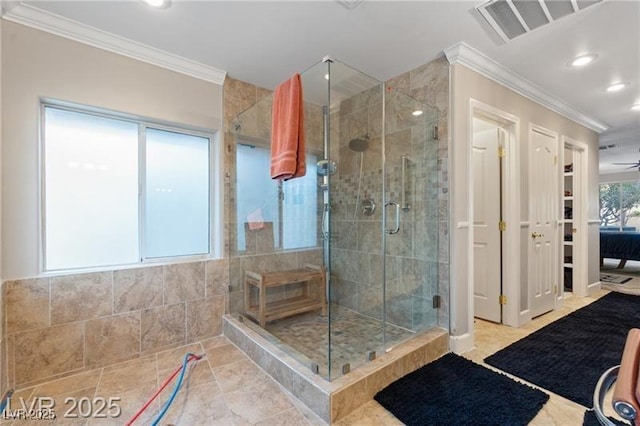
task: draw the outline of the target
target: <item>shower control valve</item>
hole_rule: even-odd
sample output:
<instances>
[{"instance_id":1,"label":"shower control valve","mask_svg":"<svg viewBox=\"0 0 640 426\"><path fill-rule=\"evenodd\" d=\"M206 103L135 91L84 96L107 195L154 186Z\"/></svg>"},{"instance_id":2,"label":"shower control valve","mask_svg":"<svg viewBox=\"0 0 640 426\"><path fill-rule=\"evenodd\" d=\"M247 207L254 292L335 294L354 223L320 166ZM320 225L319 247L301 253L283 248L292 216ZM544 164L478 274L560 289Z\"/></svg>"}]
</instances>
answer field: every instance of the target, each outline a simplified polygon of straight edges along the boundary
<instances>
[{"instance_id":1,"label":"shower control valve","mask_svg":"<svg viewBox=\"0 0 640 426\"><path fill-rule=\"evenodd\" d=\"M373 215L376 209L376 204L373 199L368 198L361 201L362 214L366 216L370 216Z\"/></svg>"}]
</instances>

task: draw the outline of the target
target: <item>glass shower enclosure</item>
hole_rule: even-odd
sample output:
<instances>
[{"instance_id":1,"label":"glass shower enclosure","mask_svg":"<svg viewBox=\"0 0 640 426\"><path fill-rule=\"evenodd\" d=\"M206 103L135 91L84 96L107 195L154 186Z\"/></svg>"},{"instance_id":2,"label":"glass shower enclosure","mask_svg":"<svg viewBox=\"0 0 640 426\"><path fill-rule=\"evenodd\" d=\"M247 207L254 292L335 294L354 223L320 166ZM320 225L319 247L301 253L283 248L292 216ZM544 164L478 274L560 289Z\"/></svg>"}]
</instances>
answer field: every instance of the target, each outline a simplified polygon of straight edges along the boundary
<instances>
[{"instance_id":1,"label":"glass shower enclosure","mask_svg":"<svg viewBox=\"0 0 640 426\"><path fill-rule=\"evenodd\" d=\"M269 175L272 95L268 95L236 117L233 132L234 159L227 188L229 196L226 227L229 242L230 308L232 313L243 316L263 298L268 306L284 306L303 297L327 302L326 308L288 315L261 324L251 316L244 321L291 355L328 380L338 377L390 350L396 345L438 325L438 183L436 109L338 61L326 59L302 73L304 103L307 174L285 182L272 180ZM323 271L324 281L292 282L271 287L261 296L256 286L246 284L254 278L281 272L302 270Z\"/></svg>"}]
</instances>

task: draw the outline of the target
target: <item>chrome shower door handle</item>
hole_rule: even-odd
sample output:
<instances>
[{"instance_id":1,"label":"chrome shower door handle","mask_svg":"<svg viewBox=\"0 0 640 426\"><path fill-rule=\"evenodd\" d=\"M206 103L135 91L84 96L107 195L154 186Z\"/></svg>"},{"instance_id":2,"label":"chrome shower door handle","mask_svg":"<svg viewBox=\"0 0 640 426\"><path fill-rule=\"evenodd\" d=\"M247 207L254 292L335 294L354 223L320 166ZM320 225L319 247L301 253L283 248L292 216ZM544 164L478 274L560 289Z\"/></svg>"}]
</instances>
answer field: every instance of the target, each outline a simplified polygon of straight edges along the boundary
<instances>
[{"instance_id":1,"label":"chrome shower door handle","mask_svg":"<svg viewBox=\"0 0 640 426\"><path fill-rule=\"evenodd\" d=\"M386 203L385 204L385 209L390 206L395 206L395 228L391 228L391 229L386 227L386 217L385 220L385 232L389 234L395 234L399 232L400 228L400 205L398 202L394 201L390 201Z\"/></svg>"}]
</instances>

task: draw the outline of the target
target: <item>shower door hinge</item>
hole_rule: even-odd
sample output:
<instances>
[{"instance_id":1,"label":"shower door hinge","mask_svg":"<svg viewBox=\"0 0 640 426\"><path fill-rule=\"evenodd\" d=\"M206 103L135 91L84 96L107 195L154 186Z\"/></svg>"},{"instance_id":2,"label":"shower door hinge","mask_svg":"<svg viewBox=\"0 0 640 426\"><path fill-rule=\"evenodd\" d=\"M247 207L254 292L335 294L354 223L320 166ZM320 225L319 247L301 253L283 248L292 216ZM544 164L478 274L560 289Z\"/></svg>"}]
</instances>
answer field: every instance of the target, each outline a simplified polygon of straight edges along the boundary
<instances>
[{"instance_id":1,"label":"shower door hinge","mask_svg":"<svg viewBox=\"0 0 640 426\"><path fill-rule=\"evenodd\" d=\"M506 228L507 226L505 221L499 221L498 226L500 232L502 232L506 231Z\"/></svg>"},{"instance_id":2,"label":"shower door hinge","mask_svg":"<svg viewBox=\"0 0 640 426\"><path fill-rule=\"evenodd\" d=\"M441 296L439 295L434 295L433 298L433 308L435 309L439 309L441 306Z\"/></svg>"},{"instance_id":3,"label":"shower door hinge","mask_svg":"<svg viewBox=\"0 0 640 426\"><path fill-rule=\"evenodd\" d=\"M439 137L438 126L434 126L433 129L432 138L435 140L439 140Z\"/></svg>"},{"instance_id":4,"label":"shower door hinge","mask_svg":"<svg viewBox=\"0 0 640 426\"><path fill-rule=\"evenodd\" d=\"M498 154L499 158L504 158L506 155L506 151L504 147L500 146L498 149Z\"/></svg>"},{"instance_id":5,"label":"shower door hinge","mask_svg":"<svg viewBox=\"0 0 640 426\"><path fill-rule=\"evenodd\" d=\"M499 298L499 304L502 305L506 305L507 303L507 297L504 295L500 295Z\"/></svg>"}]
</instances>

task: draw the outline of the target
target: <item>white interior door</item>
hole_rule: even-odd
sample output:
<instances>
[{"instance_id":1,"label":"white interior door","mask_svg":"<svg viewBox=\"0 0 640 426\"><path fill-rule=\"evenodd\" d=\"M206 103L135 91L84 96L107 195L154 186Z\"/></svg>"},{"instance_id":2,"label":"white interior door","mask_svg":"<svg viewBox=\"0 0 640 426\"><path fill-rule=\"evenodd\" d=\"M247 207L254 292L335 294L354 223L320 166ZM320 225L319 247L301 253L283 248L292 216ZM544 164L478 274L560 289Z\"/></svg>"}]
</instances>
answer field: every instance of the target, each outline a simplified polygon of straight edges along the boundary
<instances>
[{"instance_id":1,"label":"white interior door","mask_svg":"<svg viewBox=\"0 0 640 426\"><path fill-rule=\"evenodd\" d=\"M530 152L529 189L530 193L529 206L530 215L529 274L530 302L532 317L538 316L555 308L557 285L560 257L558 253L558 241L557 236L559 187L558 186L558 138L532 129L530 133Z\"/></svg>"},{"instance_id":2,"label":"white interior door","mask_svg":"<svg viewBox=\"0 0 640 426\"><path fill-rule=\"evenodd\" d=\"M499 302L499 297L501 293L501 273L500 233L498 225L500 218L500 171L499 144L499 132L498 127L482 131L474 132L473 141L474 202L473 241L474 252L473 256L474 308L474 315L483 319L499 323L501 322L501 306Z\"/></svg>"}]
</instances>

